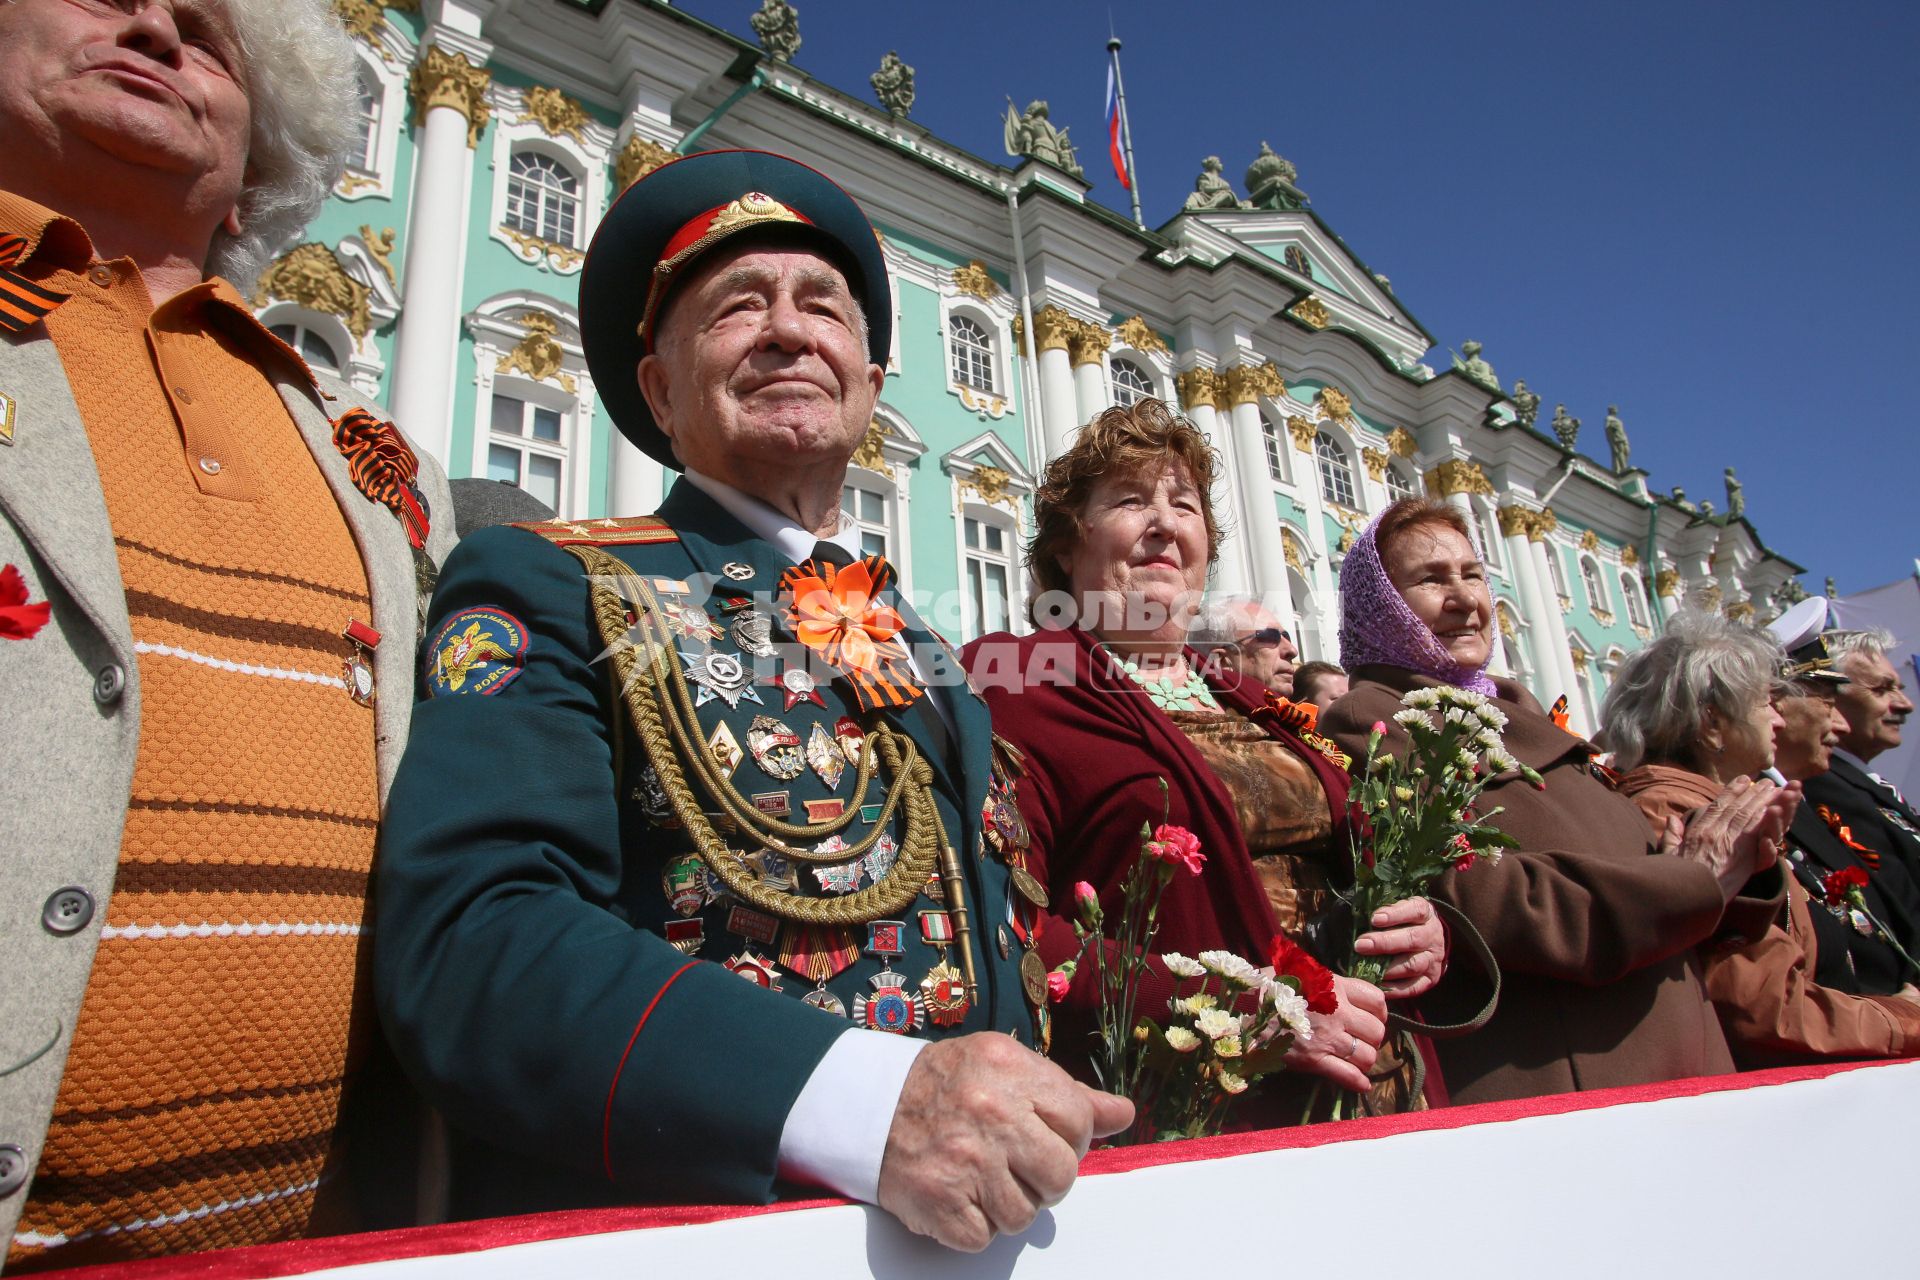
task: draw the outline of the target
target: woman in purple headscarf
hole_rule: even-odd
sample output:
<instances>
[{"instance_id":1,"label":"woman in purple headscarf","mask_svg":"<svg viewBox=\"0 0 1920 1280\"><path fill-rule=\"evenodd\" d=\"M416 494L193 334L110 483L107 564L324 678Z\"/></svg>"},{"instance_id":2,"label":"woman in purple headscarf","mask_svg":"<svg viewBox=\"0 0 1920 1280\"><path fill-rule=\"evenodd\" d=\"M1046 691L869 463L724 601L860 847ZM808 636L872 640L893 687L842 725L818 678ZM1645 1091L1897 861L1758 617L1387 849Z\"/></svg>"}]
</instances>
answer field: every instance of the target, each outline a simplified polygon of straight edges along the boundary
<instances>
[{"instance_id":1,"label":"woman in purple headscarf","mask_svg":"<svg viewBox=\"0 0 1920 1280\"><path fill-rule=\"evenodd\" d=\"M1445 503L1410 498L1389 506L1357 539L1341 569L1341 659L1351 672L1351 689L1322 718L1323 730L1358 758L1376 723L1388 729L1382 749L1399 754L1407 740L1392 718L1405 694L1423 687L1451 685L1485 694L1507 715L1506 748L1545 779L1537 791L1515 772L1495 779L1482 802L1520 847L1497 863L1445 874L1431 896L1458 908L1486 939L1504 975L1499 1007L1481 1031L1438 1046L1449 1091L1456 1103L1492 1101L1729 1072L1733 1063L1705 987L1695 947L1729 930L1764 928L1770 904L1737 896L1748 878L1773 866L1791 805L1771 783L1740 779L1655 847L1637 808L1592 761L1596 748L1555 722L1520 684L1487 676L1494 613L1486 576L1463 515ZM1429 1022L1453 1023L1481 1006L1485 987L1462 965L1422 1005Z\"/></svg>"}]
</instances>

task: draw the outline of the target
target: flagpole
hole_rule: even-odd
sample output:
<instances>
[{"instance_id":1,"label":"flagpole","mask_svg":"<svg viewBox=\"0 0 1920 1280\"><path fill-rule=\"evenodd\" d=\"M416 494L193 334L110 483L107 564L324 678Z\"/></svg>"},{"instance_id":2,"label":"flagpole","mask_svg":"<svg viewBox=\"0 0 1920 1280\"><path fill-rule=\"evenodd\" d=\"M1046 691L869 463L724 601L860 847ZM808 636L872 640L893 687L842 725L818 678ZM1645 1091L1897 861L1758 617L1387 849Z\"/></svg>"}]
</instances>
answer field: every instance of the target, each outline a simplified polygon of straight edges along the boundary
<instances>
[{"instance_id":1,"label":"flagpole","mask_svg":"<svg viewBox=\"0 0 1920 1280\"><path fill-rule=\"evenodd\" d=\"M1133 153L1130 130L1125 103L1124 81L1121 75L1119 54L1123 44L1117 36L1112 36L1107 43L1111 58L1120 118L1122 140L1130 181L1129 188L1131 197L1133 220L1140 229L1145 230L1141 208L1139 179Z\"/></svg>"}]
</instances>

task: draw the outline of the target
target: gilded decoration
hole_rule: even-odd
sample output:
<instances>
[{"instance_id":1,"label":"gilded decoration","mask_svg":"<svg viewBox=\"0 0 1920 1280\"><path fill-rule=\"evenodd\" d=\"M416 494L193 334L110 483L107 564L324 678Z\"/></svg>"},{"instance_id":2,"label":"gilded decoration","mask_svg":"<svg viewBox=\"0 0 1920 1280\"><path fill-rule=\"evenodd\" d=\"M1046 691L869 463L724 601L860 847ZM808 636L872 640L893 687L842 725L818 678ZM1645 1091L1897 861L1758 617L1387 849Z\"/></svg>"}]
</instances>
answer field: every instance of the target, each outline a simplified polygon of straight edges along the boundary
<instances>
[{"instance_id":1,"label":"gilded decoration","mask_svg":"<svg viewBox=\"0 0 1920 1280\"><path fill-rule=\"evenodd\" d=\"M1578 674L1585 674L1588 668L1589 655L1585 650L1570 645L1570 657L1574 671Z\"/></svg>"},{"instance_id":2,"label":"gilded decoration","mask_svg":"<svg viewBox=\"0 0 1920 1280\"><path fill-rule=\"evenodd\" d=\"M1229 403L1234 405L1255 403L1260 398L1278 399L1286 394L1285 383L1276 366L1270 361L1257 366L1245 365L1230 366L1225 372Z\"/></svg>"},{"instance_id":3,"label":"gilded decoration","mask_svg":"<svg viewBox=\"0 0 1920 1280\"><path fill-rule=\"evenodd\" d=\"M1215 384L1219 376L1212 368L1197 367L1178 373L1175 378L1176 390L1183 410L1190 411L1198 407L1212 405L1215 395Z\"/></svg>"},{"instance_id":4,"label":"gilded decoration","mask_svg":"<svg viewBox=\"0 0 1920 1280\"><path fill-rule=\"evenodd\" d=\"M1639 555L1636 547L1631 544L1627 544L1621 549L1620 558L1623 565L1630 567L1636 566L1639 562Z\"/></svg>"},{"instance_id":5,"label":"gilded decoration","mask_svg":"<svg viewBox=\"0 0 1920 1280\"><path fill-rule=\"evenodd\" d=\"M1110 331L1099 325L1074 320L1068 334L1068 346L1071 362L1074 367L1100 363L1105 353L1111 345L1112 335Z\"/></svg>"},{"instance_id":6,"label":"gilded decoration","mask_svg":"<svg viewBox=\"0 0 1920 1280\"><path fill-rule=\"evenodd\" d=\"M1281 531L1285 563L1291 568L1304 574L1306 570L1305 561L1298 539L1290 527L1283 525Z\"/></svg>"},{"instance_id":7,"label":"gilded decoration","mask_svg":"<svg viewBox=\"0 0 1920 1280\"><path fill-rule=\"evenodd\" d=\"M1557 514L1549 506L1536 513L1529 534L1530 541L1540 541L1544 539L1558 528Z\"/></svg>"},{"instance_id":8,"label":"gilded decoration","mask_svg":"<svg viewBox=\"0 0 1920 1280\"><path fill-rule=\"evenodd\" d=\"M349 35L365 44L376 47L384 26L384 6L374 0L333 0L333 8Z\"/></svg>"},{"instance_id":9,"label":"gilded decoration","mask_svg":"<svg viewBox=\"0 0 1920 1280\"><path fill-rule=\"evenodd\" d=\"M1362 448L1361 455L1363 463L1370 478L1377 483L1384 481L1391 455L1382 450L1370 446Z\"/></svg>"},{"instance_id":10,"label":"gilded decoration","mask_svg":"<svg viewBox=\"0 0 1920 1280\"><path fill-rule=\"evenodd\" d=\"M568 136L584 144L584 129L591 119L582 105L559 90L544 86L537 86L527 90L523 111L517 118L516 123L535 122L551 137Z\"/></svg>"},{"instance_id":11,"label":"gilded decoration","mask_svg":"<svg viewBox=\"0 0 1920 1280\"><path fill-rule=\"evenodd\" d=\"M1038 348L1042 352L1050 350L1067 350L1075 327L1079 323L1065 311L1055 304L1048 304L1033 313L1035 336Z\"/></svg>"},{"instance_id":12,"label":"gilded decoration","mask_svg":"<svg viewBox=\"0 0 1920 1280\"><path fill-rule=\"evenodd\" d=\"M1503 536L1510 538L1517 538L1528 533L1534 517L1534 513L1522 507L1511 505L1498 508L1497 515L1500 530Z\"/></svg>"},{"instance_id":13,"label":"gilded decoration","mask_svg":"<svg viewBox=\"0 0 1920 1280\"><path fill-rule=\"evenodd\" d=\"M1610 610L1594 606L1591 610L1592 616L1604 626L1609 627L1613 626L1615 619L1614 613Z\"/></svg>"},{"instance_id":14,"label":"gilded decoration","mask_svg":"<svg viewBox=\"0 0 1920 1280\"><path fill-rule=\"evenodd\" d=\"M1321 388L1314 401L1321 406L1327 419L1343 424L1351 423L1353 415L1351 398L1341 390L1331 385Z\"/></svg>"},{"instance_id":15,"label":"gilded decoration","mask_svg":"<svg viewBox=\"0 0 1920 1280\"><path fill-rule=\"evenodd\" d=\"M518 372L536 382L556 381L568 395L577 394L577 382L571 375L561 371L565 353L555 339L558 327L556 319L547 313L530 309L522 315L521 322L526 331L525 336L508 354L500 358L496 366L496 373Z\"/></svg>"},{"instance_id":16,"label":"gilded decoration","mask_svg":"<svg viewBox=\"0 0 1920 1280\"><path fill-rule=\"evenodd\" d=\"M1147 324L1141 316L1136 314L1123 321L1116 331L1120 342L1126 347L1145 353L1170 354L1170 349L1160 335Z\"/></svg>"},{"instance_id":17,"label":"gilded decoration","mask_svg":"<svg viewBox=\"0 0 1920 1280\"><path fill-rule=\"evenodd\" d=\"M957 291L989 302L1001 295L1002 291L982 260L975 259L952 271L953 284Z\"/></svg>"},{"instance_id":18,"label":"gilded decoration","mask_svg":"<svg viewBox=\"0 0 1920 1280\"><path fill-rule=\"evenodd\" d=\"M1008 472L990 464L981 464L968 476L961 479L959 485L962 496L972 492L984 504L1002 506L1018 511L1018 500L1011 489L1012 478Z\"/></svg>"},{"instance_id":19,"label":"gilded decoration","mask_svg":"<svg viewBox=\"0 0 1920 1280\"><path fill-rule=\"evenodd\" d=\"M1316 298L1308 297L1295 304L1289 309L1289 313L1306 325L1316 330L1323 329L1330 323L1331 317L1327 307Z\"/></svg>"},{"instance_id":20,"label":"gilded decoration","mask_svg":"<svg viewBox=\"0 0 1920 1280\"><path fill-rule=\"evenodd\" d=\"M342 174L335 188L336 192L343 197L350 197L365 189L376 188L380 185L379 179L363 174L356 173L349 170Z\"/></svg>"},{"instance_id":21,"label":"gilded decoration","mask_svg":"<svg viewBox=\"0 0 1920 1280\"><path fill-rule=\"evenodd\" d=\"M873 418L860 444L850 459L850 464L891 478L894 472L884 453L884 442L891 434L891 427Z\"/></svg>"},{"instance_id":22,"label":"gilded decoration","mask_svg":"<svg viewBox=\"0 0 1920 1280\"><path fill-rule=\"evenodd\" d=\"M1711 612L1719 608L1722 600L1722 590L1718 583L1707 583L1699 588L1696 594L1696 604L1704 611Z\"/></svg>"},{"instance_id":23,"label":"gilded decoration","mask_svg":"<svg viewBox=\"0 0 1920 1280\"><path fill-rule=\"evenodd\" d=\"M276 259L260 277L252 301L256 309L265 307L275 298L340 318L358 343L363 342L372 327L369 287L350 277L333 251L323 244L305 243Z\"/></svg>"},{"instance_id":24,"label":"gilded decoration","mask_svg":"<svg viewBox=\"0 0 1920 1280\"><path fill-rule=\"evenodd\" d=\"M1737 623L1751 623L1755 613L1755 606L1749 601L1737 601L1727 605L1724 612L1727 619Z\"/></svg>"},{"instance_id":25,"label":"gilded decoration","mask_svg":"<svg viewBox=\"0 0 1920 1280\"><path fill-rule=\"evenodd\" d=\"M744 226L755 225L765 222L797 223L802 221L800 215L779 200L760 192L747 192L721 209L708 225L706 235L710 237Z\"/></svg>"},{"instance_id":26,"label":"gilded decoration","mask_svg":"<svg viewBox=\"0 0 1920 1280\"><path fill-rule=\"evenodd\" d=\"M1666 568L1658 571L1655 578L1655 585L1656 593L1659 597L1670 599L1677 595L1680 575L1676 569Z\"/></svg>"},{"instance_id":27,"label":"gilded decoration","mask_svg":"<svg viewBox=\"0 0 1920 1280\"><path fill-rule=\"evenodd\" d=\"M397 274L391 260L391 256L396 246L397 234L393 227L383 228L377 235L369 225L363 224L358 230L366 247L368 255L380 269L393 287L398 290Z\"/></svg>"},{"instance_id":28,"label":"gilded decoration","mask_svg":"<svg viewBox=\"0 0 1920 1280\"><path fill-rule=\"evenodd\" d=\"M1396 426L1387 436L1388 447L1395 454L1403 458L1413 458L1417 452L1417 441L1405 428Z\"/></svg>"},{"instance_id":29,"label":"gilded decoration","mask_svg":"<svg viewBox=\"0 0 1920 1280\"><path fill-rule=\"evenodd\" d=\"M1286 426L1292 438L1295 447L1299 452L1312 454L1318 429L1311 420L1303 416L1291 416L1286 419Z\"/></svg>"},{"instance_id":30,"label":"gilded decoration","mask_svg":"<svg viewBox=\"0 0 1920 1280\"><path fill-rule=\"evenodd\" d=\"M616 185L622 193L635 182L657 169L675 157L674 150L636 134L631 136L616 158L615 165Z\"/></svg>"},{"instance_id":31,"label":"gilded decoration","mask_svg":"<svg viewBox=\"0 0 1920 1280\"><path fill-rule=\"evenodd\" d=\"M1592 529L1583 532L1579 541L1580 548L1585 551L1592 552L1599 550L1599 541L1597 535Z\"/></svg>"},{"instance_id":32,"label":"gilded decoration","mask_svg":"<svg viewBox=\"0 0 1920 1280\"><path fill-rule=\"evenodd\" d=\"M979 392L961 383L957 388L957 395L963 406L971 412L996 419L1004 415L1010 404L1005 398Z\"/></svg>"},{"instance_id":33,"label":"gilded decoration","mask_svg":"<svg viewBox=\"0 0 1920 1280\"><path fill-rule=\"evenodd\" d=\"M529 262L536 262L544 256L554 268L564 271L579 265L584 256L579 250L529 234L510 226L502 225L498 230L516 245L522 257Z\"/></svg>"},{"instance_id":34,"label":"gilded decoration","mask_svg":"<svg viewBox=\"0 0 1920 1280\"><path fill-rule=\"evenodd\" d=\"M410 74L409 90L415 104L415 126L424 125L427 115L435 108L446 107L459 112L468 122L468 146L474 149L491 118L491 109L486 98L492 79L486 68L474 66L465 56L429 45Z\"/></svg>"},{"instance_id":35,"label":"gilded decoration","mask_svg":"<svg viewBox=\"0 0 1920 1280\"><path fill-rule=\"evenodd\" d=\"M1229 414L1233 405L1228 392L1228 382L1226 371L1217 371L1213 389L1213 406L1218 414Z\"/></svg>"},{"instance_id":36,"label":"gilded decoration","mask_svg":"<svg viewBox=\"0 0 1920 1280\"><path fill-rule=\"evenodd\" d=\"M1462 459L1452 459L1438 465L1426 474L1427 490L1444 498L1463 493L1492 497L1494 493L1493 487L1479 465Z\"/></svg>"},{"instance_id":37,"label":"gilded decoration","mask_svg":"<svg viewBox=\"0 0 1920 1280\"><path fill-rule=\"evenodd\" d=\"M1517 625L1511 611L1502 604L1496 611L1496 616L1501 634L1504 640L1511 642L1517 639Z\"/></svg>"}]
</instances>

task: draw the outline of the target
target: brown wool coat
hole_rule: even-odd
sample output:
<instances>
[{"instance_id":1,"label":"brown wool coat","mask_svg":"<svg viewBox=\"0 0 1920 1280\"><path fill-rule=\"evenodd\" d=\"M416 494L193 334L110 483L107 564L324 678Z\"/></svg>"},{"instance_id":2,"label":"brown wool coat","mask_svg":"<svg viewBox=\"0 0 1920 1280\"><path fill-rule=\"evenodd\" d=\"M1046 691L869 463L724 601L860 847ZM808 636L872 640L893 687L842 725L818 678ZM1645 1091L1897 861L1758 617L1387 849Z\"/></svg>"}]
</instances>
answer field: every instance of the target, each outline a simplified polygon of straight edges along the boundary
<instances>
[{"instance_id":1,"label":"brown wool coat","mask_svg":"<svg viewBox=\"0 0 1920 1280\"><path fill-rule=\"evenodd\" d=\"M1734 1065L1708 995L1694 948L1719 930L1726 910L1713 875L1700 864L1656 853L1639 808L1588 769L1591 745L1555 726L1528 691L1499 679L1497 703L1509 718L1506 747L1546 779L1541 792L1513 773L1493 781L1483 803L1505 809L1493 822L1520 843L1497 864L1444 875L1432 895L1459 908L1485 937L1502 968L1504 985L1498 1012L1480 1032L1440 1044L1441 1060L1453 1101L1471 1104L1731 1072ZM1371 724L1388 722L1387 751L1404 751L1407 739L1391 721L1403 693L1439 682L1404 669L1367 665L1354 671L1351 690L1322 717L1322 730L1358 757L1363 752ZM1438 1022L1477 1009L1485 989L1459 965L1428 1003L1427 1017Z\"/></svg>"}]
</instances>

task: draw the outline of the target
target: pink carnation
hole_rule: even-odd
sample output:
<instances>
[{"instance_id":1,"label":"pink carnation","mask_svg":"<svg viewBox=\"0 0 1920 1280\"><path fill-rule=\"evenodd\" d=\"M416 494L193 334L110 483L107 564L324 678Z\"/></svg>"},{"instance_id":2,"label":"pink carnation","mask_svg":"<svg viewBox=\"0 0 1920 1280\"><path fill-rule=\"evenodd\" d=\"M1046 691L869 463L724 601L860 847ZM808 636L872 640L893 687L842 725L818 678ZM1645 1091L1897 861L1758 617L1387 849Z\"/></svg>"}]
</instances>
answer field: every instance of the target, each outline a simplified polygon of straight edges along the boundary
<instances>
[{"instance_id":1,"label":"pink carnation","mask_svg":"<svg viewBox=\"0 0 1920 1280\"><path fill-rule=\"evenodd\" d=\"M1073 976L1061 970L1055 970L1048 973L1046 981L1050 1001L1057 1004L1067 997Z\"/></svg>"},{"instance_id":2,"label":"pink carnation","mask_svg":"<svg viewBox=\"0 0 1920 1280\"><path fill-rule=\"evenodd\" d=\"M1186 828L1172 824L1162 824L1153 831L1153 839L1144 846L1147 855L1156 860L1184 870L1191 874L1199 875L1206 858L1201 851L1199 838Z\"/></svg>"},{"instance_id":3,"label":"pink carnation","mask_svg":"<svg viewBox=\"0 0 1920 1280\"><path fill-rule=\"evenodd\" d=\"M1099 923L1102 913L1096 890L1087 882L1079 881L1074 884L1072 892L1080 918L1089 925Z\"/></svg>"},{"instance_id":4,"label":"pink carnation","mask_svg":"<svg viewBox=\"0 0 1920 1280\"><path fill-rule=\"evenodd\" d=\"M1387 724L1383 721L1376 720L1371 727L1370 731L1373 736L1385 736L1388 730Z\"/></svg>"}]
</instances>

